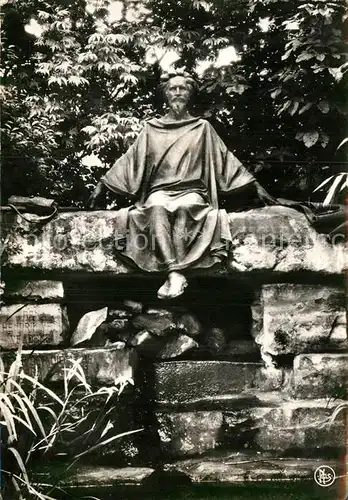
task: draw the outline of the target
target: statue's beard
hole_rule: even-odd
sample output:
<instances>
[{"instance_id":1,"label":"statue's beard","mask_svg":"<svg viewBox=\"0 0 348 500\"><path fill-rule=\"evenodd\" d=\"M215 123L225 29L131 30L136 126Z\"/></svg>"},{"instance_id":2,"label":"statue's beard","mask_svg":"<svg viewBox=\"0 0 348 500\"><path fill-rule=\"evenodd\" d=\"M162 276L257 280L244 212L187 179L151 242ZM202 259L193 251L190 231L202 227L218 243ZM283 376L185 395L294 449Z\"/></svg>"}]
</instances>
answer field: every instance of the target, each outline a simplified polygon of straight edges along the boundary
<instances>
[{"instance_id":1,"label":"statue's beard","mask_svg":"<svg viewBox=\"0 0 348 500\"><path fill-rule=\"evenodd\" d=\"M185 113L187 109L187 104L185 100L178 99L174 99L170 104L170 107L174 114L179 115L181 115Z\"/></svg>"}]
</instances>

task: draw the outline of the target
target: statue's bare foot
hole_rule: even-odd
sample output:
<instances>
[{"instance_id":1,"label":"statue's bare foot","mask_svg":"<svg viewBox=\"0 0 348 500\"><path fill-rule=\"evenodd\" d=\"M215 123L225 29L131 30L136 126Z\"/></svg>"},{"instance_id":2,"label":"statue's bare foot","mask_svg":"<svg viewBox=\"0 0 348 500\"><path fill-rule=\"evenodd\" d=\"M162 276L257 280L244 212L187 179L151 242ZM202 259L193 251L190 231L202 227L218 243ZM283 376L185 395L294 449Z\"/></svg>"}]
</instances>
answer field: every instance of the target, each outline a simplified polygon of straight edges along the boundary
<instances>
[{"instance_id":1,"label":"statue's bare foot","mask_svg":"<svg viewBox=\"0 0 348 500\"><path fill-rule=\"evenodd\" d=\"M159 289L157 293L158 298L161 299L167 299L168 297L168 291L170 287L170 284L169 277L165 282Z\"/></svg>"},{"instance_id":2,"label":"statue's bare foot","mask_svg":"<svg viewBox=\"0 0 348 500\"><path fill-rule=\"evenodd\" d=\"M168 277L169 284L169 288L167 292L167 297L168 299L172 299L177 297L183 294L187 285L188 284L186 279L185 276L180 273L176 272L171 272Z\"/></svg>"}]
</instances>

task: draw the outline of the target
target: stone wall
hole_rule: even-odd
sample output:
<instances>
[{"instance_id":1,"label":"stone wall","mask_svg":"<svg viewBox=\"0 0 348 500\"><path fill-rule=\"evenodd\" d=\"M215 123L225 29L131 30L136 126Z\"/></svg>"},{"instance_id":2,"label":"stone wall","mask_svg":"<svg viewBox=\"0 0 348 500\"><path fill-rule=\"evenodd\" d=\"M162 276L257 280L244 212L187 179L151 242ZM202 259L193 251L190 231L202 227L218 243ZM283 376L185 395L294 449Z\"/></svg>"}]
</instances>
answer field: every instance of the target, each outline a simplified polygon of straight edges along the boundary
<instances>
[{"instance_id":1,"label":"stone wall","mask_svg":"<svg viewBox=\"0 0 348 500\"><path fill-rule=\"evenodd\" d=\"M23 367L28 374L39 375L40 380L59 391L64 377L64 368L78 359L89 383L96 389L133 381L136 387L129 385L124 404L114 411L115 433L142 427L146 430L136 438L121 440L105 451L102 458L140 464L209 454L217 450L249 450L253 453L272 453L278 456L315 454L341 456L346 445L344 413L329 427L328 420L335 407L346 400L348 372L347 301L342 272L346 269L344 244L333 246L309 227L303 215L285 208L254 210L229 216L234 236L233 248L227 265L204 273L197 271L190 276L190 286L182 298L170 303L161 303L156 297L156 290L163 276L145 277L126 268L115 253L113 242L117 219L114 212L63 213L43 227L24 221L17 216L7 216L4 257L5 294L0 316L0 348L5 367L9 367L19 342L23 341Z\"/></svg>"}]
</instances>

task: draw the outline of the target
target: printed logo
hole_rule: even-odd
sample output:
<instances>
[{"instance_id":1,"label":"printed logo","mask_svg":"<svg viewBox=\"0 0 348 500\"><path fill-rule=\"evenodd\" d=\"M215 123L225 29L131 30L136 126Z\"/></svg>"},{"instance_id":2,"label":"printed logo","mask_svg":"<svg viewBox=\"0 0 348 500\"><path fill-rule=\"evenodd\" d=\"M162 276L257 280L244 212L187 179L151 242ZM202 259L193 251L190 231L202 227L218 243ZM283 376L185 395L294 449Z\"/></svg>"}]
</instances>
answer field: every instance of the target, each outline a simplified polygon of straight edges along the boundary
<instances>
[{"instance_id":1,"label":"printed logo","mask_svg":"<svg viewBox=\"0 0 348 500\"><path fill-rule=\"evenodd\" d=\"M315 470L314 475L314 479L317 484L322 487L328 487L332 485L335 481L336 477L335 471L329 466L325 465L321 465Z\"/></svg>"}]
</instances>

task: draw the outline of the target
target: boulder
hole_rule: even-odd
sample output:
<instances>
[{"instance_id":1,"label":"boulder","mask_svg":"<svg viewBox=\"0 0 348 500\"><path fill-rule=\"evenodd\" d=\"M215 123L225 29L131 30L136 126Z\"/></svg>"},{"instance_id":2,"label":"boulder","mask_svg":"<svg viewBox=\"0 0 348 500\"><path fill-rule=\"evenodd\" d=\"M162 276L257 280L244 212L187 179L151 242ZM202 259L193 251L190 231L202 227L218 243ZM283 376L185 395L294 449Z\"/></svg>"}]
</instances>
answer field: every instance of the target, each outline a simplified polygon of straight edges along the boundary
<instances>
[{"instance_id":1,"label":"boulder","mask_svg":"<svg viewBox=\"0 0 348 500\"><path fill-rule=\"evenodd\" d=\"M139 314L142 313L143 308L143 304L141 302L130 300L125 300L123 303L126 308L127 309L133 313Z\"/></svg>"},{"instance_id":2,"label":"boulder","mask_svg":"<svg viewBox=\"0 0 348 500\"><path fill-rule=\"evenodd\" d=\"M130 322L129 319L125 319L117 318L115 319L113 319L110 323L110 329L114 332L123 332L127 330L130 326Z\"/></svg>"},{"instance_id":3,"label":"boulder","mask_svg":"<svg viewBox=\"0 0 348 500\"><path fill-rule=\"evenodd\" d=\"M143 314L135 316L132 320L132 324L136 330L145 330L155 335L160 336L164 336L171 332L176 331L176 324L173 319L172 314L168 315L162 315L158 316L153 314Z\"/></svg>"},{"instance_id":4,"label":"boulder","mask_svg":"<svg viewBox=\"0 0 348 500\"><path fill-rule=\"evenodd\" d=\"M20 339L23 338L23 347L56 346L62 343L66 336L68 331L69 325L66 308L60 304L34 304L22 303L2 306L0 313L0 347L4 349L17 349Z\"/></svg>"},{"instance_id":5,"label":"boulder","mask_svg":"<svg viewBox=\"0 0 348 500\"><path fill-rule=\"evenodd\" d=\"M169 359L176 358L189 351L199 346L197 342L190 337L186 335L175 335L168 338L164 346L158 353L156 357L159 359Z\"/></svg>"},{"instance_id":6,"label":"boulder","mask_svg":"<svg viewBox=\"0 0 348 500\"><path fill-rule=\"evenodd\" d=\"M205 332L202 339L202 342L209 352L213 354L222 354L225 350L227 343L227 336L224 330L220 328L214 327Z\"/></svg>"},{"instance_id":7,"label":"boulder","mask_svg":"<svg viewBox=\"0 0 348 500\"><path fill-rule=\"evenodd\" d=\"M187 312L181 315L180 315L177 321L178 327L182 332L191 337L195 338L201 334L202 330L202 326L200 322L197 318L197 317L192 313Z\"/></svg>"},{"instance_id":8,"label":"boulder","mask_svg":"<svg viewBox=\"0 0 348 500\"><path fill-rule=\"evenodd\" d=\"M134 347L137 347L143 344L152 340L153 338L151 334L148 331L144 330L143 330L134 335L134 336L129 342L130 345Z\"/></svg>"}]
</instances>

